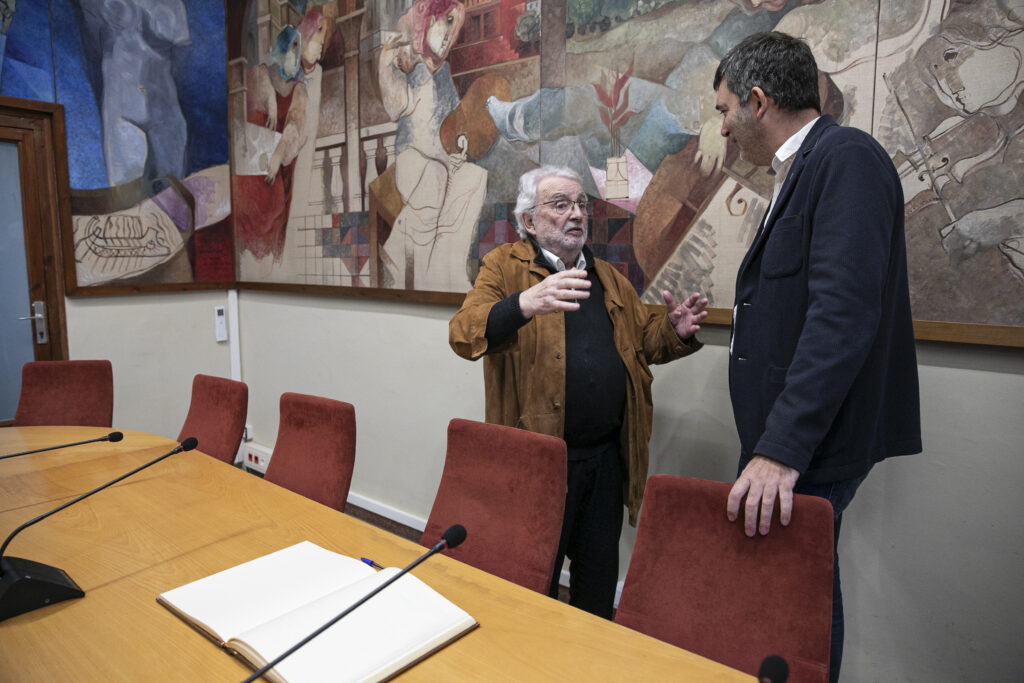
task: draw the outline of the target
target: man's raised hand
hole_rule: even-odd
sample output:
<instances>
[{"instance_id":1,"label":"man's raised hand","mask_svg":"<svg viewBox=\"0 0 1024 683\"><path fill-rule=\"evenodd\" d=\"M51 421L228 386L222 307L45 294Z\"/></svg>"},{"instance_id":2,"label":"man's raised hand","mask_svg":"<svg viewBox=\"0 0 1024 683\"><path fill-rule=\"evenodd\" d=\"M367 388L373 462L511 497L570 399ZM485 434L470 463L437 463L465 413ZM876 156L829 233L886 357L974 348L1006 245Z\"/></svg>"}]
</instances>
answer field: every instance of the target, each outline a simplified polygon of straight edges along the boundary
<instances>
[{"instance_id":1,"label":"man's raised hand","mask_svg":"<svg viewBox=\"0 0 1024 683\"><path fill-rule=\"evenodd\" d=\"M580 309L577 300L589 297L590 282L586 278L586 270L572 269L552 274L539 283L520 293L519 303L522 314L528 319L538 315L559 311L574 311Z\"/></svg>"}]
</instances>

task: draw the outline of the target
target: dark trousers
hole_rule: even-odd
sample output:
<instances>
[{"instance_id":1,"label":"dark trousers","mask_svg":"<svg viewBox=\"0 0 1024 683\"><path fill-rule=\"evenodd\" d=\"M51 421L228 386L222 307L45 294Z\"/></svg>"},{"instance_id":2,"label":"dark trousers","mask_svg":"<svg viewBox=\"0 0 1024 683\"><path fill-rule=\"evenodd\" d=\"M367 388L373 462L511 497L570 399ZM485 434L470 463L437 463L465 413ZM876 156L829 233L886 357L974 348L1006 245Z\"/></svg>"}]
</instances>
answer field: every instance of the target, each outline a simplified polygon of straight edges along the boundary
<instances>
[{"instance_id":1,"label":"dark trousers","mask_svg":"<svg viewBox=\"0 0 1024 683\"><path fill-rule=\"evenodd\" d=\"M557 598L560 572L565 556L570 559L570 577L569 604L602 617L611 619L618 573L618 546L623 517L622 473L617 441L586 449L586 458L577 458L582 452L570 447L567 468L567 493L561 537L549 594Z\"/></svg>"},{"instance_id":2,"label":"dark trousers","mask_svg":"<svg viewBox=\"0 0 1024 683\"><path fill-rule=\"evenodd\" d=\"M867 475L845 481L817 484L805 484L798 482L794 489L795 493L807 494L828 499L834 510L834 573L832 623L829 676L830 674L830 683L838 683L843 652L844 630L844 620L842 594L841 590L838 549L839 536L843 512L852 500L857 489Z\"/></svg>"}]
</instances>

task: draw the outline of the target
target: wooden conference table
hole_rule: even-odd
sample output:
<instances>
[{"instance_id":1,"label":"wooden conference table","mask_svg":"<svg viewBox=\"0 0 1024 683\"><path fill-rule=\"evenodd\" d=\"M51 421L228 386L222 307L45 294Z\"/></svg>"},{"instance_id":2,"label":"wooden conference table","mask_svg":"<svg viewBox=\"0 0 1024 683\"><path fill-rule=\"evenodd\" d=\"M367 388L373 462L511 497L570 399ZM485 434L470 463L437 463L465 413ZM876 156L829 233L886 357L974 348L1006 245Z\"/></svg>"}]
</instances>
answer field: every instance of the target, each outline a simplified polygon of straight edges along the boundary
<instances>
[{"instance_id":1,"label":"wooden conference table","mask_svg":"<svg viewBox=\"0 0 1024 683\"><path fill-rule=\"evenodd\" d=\"M384 566L403 567L425 551L422 547L267 482L196 451L177 454L24 530L11 543L6 554L63 568L86 593L84 598L61 602L0 622L0 681L143 681L240 681L252 672L241 661L220 649L156 602L159 593L306 539L345 555L371 557ZM753 677L555 601L439 554L416 568L413 573L478 619L480 627L402 674L402 681L626 681L630 680L753 681ZM0 540L22 523L171 450L173 440L126 430L121 443L96 443L0 461ZM111 430L79 427L0 427L0 455L103 436Z\"/></svg>"}]
</instances>

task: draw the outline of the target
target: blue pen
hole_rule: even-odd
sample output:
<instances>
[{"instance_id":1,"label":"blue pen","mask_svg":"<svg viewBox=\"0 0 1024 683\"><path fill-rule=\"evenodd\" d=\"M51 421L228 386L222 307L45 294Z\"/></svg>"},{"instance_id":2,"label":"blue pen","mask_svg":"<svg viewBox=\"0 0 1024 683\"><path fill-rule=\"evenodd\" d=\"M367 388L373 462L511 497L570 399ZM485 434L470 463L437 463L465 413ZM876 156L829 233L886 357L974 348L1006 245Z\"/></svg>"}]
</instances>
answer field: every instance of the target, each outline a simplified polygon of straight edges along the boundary
<instances>
[{"instance_id":1,"label":"blue pen","mask_svg":"<svg viewBox=\"0 0 1024 683\"><path fill-rule=\"evenodd\" d=\"M383 569L384 567L380 565L371 559L366 557L361 557L361 561L370 566L376 569Z\"/></svg>"}]
</instances>

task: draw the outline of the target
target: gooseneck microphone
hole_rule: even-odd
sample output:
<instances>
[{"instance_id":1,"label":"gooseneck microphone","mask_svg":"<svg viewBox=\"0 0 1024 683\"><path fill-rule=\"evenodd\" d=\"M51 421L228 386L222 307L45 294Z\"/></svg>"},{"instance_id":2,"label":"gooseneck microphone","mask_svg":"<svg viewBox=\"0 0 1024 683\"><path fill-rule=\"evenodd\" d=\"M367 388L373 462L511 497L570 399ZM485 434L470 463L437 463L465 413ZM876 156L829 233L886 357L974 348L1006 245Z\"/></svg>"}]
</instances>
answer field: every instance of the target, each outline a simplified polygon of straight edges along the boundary
<instances>
[{"instance_id":1,"label":"gooseneck microphone","mask_svg":"<svg viewBox=\"0 0 1024 683\"><path fill-rule=\"evenodd\" d=\"M189 437L169 452L32 519L16 528L0 546L0 621L58 601L85 596L84 592L63 570L26 559L4 556L4 552L14 537L23 530L76 503L120 481L177 453L194 449L198 443L196 437ZM119 439L121 434L116 432Z\"/></svg>"},{"instance_id":2,"label":"gooseneck microphone","mask_svg":"<svg viewBox=\"0 0 1024 683\"><path fill-rule=\"evenodd\" d=\"M465 527L460 524L455 524L447 529L442 535L440 541L434 545L428 553L409 565L405 571L410 570L431 555L445 549L453 549L465 541L467 534Z\"/></svg>"},{"instance_id":3,"label":"gooseneck microphone","mask_svg":"<svg viewBox=\"0 0 1024 683\"><path fill-rule=\"evenodd\" d=\"M440 540L427 552L344 610L339 614L304 638L296 644L245 679L242 683L251 683L262 676L288 657L388 586L409 572L429 557L445 549L450 549L456 547L464 541L467 535L465 527L459 524L455 524L447 529L442 535Z\"/></svg>"},{"instance_id":4,"label":"gooseneck microphone","mask_svg":"<svg viewBox=\"0 0 1024 683\"><path fill-rule=\"evenodd\" d=\"M116 431L101 437L88 440L59 445L32 450L0 456L0 460L10 458L36 453L52 450L66 448L91 443L106 441L115 442L122 440L123 436L122 432Z\"/></svg>"},{"instance_id":5,"label":"gooseneck microphone","mask_svg":"<svg viewBox=\"0 0 1024 683\"><path fill-rule=\"evenodd\" d=\"M770 655L763 660L760 666L757 676L759 683L786 683L789 673L789 668L787 662L780 655Z\"/></svg>"}]
</instances>

